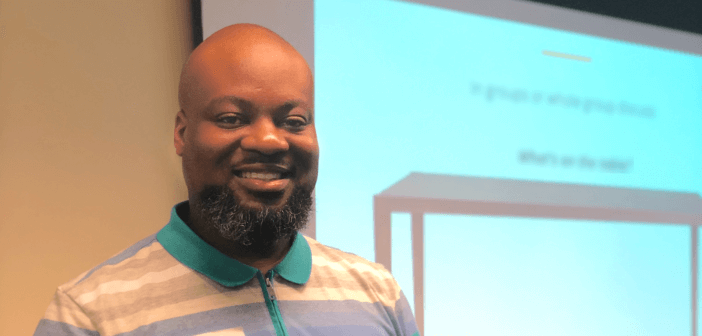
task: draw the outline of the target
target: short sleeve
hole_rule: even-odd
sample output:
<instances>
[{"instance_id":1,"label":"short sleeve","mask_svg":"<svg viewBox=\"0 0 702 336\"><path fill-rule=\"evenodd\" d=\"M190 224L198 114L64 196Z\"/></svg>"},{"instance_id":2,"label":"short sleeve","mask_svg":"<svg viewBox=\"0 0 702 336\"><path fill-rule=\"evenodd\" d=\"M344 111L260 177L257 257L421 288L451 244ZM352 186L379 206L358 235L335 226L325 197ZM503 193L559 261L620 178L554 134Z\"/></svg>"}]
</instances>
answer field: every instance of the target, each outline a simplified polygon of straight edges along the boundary
<instances>
[{"instance_id":1,"label":"short sleeve","mask_svg":"<svg viewBox=\"0 0 702 336\"><path fill-rule=\"evenodd\" d=\"M397 301L395 305L394 314L396 321L397 336L420 336L416 322L413 314L411 308L407 299L402 291L400 291L399 299Z\"/></svg>"},{"instance_id":2,"label":"short sleeve","mask_svg":"<svg viewBox=\"0 0 702 336\"><path fill-rule=\"evenodd\" d=\"M56 292L44 316L38 325L33 336L100 336L91 320L82 308L67 294L59 288Z\"/></svg>"}]
</instances>

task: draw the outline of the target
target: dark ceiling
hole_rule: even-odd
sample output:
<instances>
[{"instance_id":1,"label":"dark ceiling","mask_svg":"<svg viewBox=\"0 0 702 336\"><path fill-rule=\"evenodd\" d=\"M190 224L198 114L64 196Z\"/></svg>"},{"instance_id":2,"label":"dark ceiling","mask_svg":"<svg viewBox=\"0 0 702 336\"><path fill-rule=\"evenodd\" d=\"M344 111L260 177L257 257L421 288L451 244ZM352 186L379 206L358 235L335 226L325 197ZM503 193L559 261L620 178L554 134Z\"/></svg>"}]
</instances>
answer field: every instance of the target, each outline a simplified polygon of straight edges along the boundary
<instances>
[{"instance_id":1,"label":"dark ceiling","mask_svg":"<svg viewBox=\"0 0 702 336\"><path fill-rule=\"evenodd\" d=\"M636 21L695 33L702 34L702 0L526 0L533 2L555 5L578 10Z\"/></svg>"},{"instance_id":2,"label":"dark ceiling","mask_svg":"<svg viewBox=\"0 0 702 336\"><path fill-rule=\"evenodd\" d=\"M559 6L567 8L615 17L671 28L696 33L702 35L702 0L524 0ZM191 0L191 11L193 22L193 36L194 46L198 45L202 40L201 0Z\"/></svg>"}]
</instances>

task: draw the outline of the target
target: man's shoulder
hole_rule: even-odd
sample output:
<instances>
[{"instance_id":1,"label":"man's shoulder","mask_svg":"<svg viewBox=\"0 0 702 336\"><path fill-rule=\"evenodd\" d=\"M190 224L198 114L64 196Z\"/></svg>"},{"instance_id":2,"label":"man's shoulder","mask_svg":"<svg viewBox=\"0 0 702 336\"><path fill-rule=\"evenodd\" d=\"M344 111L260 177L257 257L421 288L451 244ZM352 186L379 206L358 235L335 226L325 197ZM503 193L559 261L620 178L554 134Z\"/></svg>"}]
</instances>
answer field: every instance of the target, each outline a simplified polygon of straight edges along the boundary
<instances>
[{"instance_id":1,"label":"man's shoulder","mask_svg":"<svg viewBox=\"0 0 702 336\"><path fill-rule=\"evenodd\" d=\"M379 303L386 307L394 307L402 296L400 288L390 272L382 265L353 254L322 244L311 238L306 237L312 251L312 273L307 286L319 289L318 294L320 298L330 297L336 300L352 300L370 303Z\"/></svg>"},{"instance_id":2,"label":"man's shoulder","mask_svg":"<svg viewBox=\"0 0 702 336\"><path fill-rule=\"evenodd\" d=\"M348 252L323 244L308 236L304 236L306 239L312 251L313 259L316 257L324 257L328 262L339 263L345 263L358 264L375 269L375 270L388 272L383 265L368 260L355 254Z\"/></svg>"},{"instance_id":3,"label":"man's shoulder","mask_svg":"<svg viewBox=\"0 0 702 336\"><path fill-rule=\"evenodd\" d=\"M333 247L325 245L309 237L305 236L310 246L312 253L313 265L319 267L323 267L333 271L344 273L362 273L366 276L374 277L379 280L394 280L390 272L382 265L368 260L352 253L343 251Z\"/></svg>"},{"instance_id":4,"label":"man's shoulder","mask_svg":"<svg viewBox=\"0 0 702 336\"><path fill-rule=\"evenodd\" d=\"M114 281L131 281L136 279L146 273L155 271L161 268L172 266L174 259L168 254L160 243L156 240L156 234L152 234L118 253L96 266L65 283L59 286L59 290L73 297L81 295L83 293L94 290L99 286L103 284L114 283Z\"/></svg>"}]
</instances>

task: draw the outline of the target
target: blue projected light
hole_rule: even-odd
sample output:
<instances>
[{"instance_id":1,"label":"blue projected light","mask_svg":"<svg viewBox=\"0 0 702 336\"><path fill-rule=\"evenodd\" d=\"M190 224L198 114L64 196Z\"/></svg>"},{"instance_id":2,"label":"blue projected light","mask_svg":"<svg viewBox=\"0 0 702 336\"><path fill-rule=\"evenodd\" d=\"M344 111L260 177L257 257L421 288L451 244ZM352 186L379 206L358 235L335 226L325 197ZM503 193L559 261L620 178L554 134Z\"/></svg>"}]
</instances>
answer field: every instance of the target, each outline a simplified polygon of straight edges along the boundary
<instances>
[{"instance_id":1,"label":"blue projected light","mask_svg":"<svg viewBox=\"0 0 702 336\"><path fill-rule=\"evenodd\" d=\"M660 226L641 223L600 223L577 221L427 215L426 222L426 335L489 335L690 335L690 228L685 226ZM446 292L447 280L455 284L450 296ZM446 258L447 255L462 255L464 258Z\"/></svg>"},{"instance_id":2,"label":"blue projected light","mask_svg":"<svg viewBox=\"0 0 702 336\"><path fill-rule=\"evenodd\" d=\"M323 242L374 261L373 197L413 172L578 184L702 194L702 56L398 1L315 0L315 31L316 123L321 150L319 179L316 188L317 238ZM425 221L425 334L502 335L624 334L661 335L690 335L690 226L448 215L427 215ZM412 288L411 271L394 272L401 286ZM412 259L407 248L394 251L392 260ZM530 294L520 290L531 288L519 280L542 285ZM528 310L541 318L550 317L559 321L529 320ZM580 305L563 306L588 293ZM567 293L574 280L577 284L578 293ZM590 328L581 332L567 328L586 325ZM524 260L505 257L519 253ZM571 263L558 258L573 257ZM411 302L413 293L404 291Z\"/></svg>"}]
</instances>

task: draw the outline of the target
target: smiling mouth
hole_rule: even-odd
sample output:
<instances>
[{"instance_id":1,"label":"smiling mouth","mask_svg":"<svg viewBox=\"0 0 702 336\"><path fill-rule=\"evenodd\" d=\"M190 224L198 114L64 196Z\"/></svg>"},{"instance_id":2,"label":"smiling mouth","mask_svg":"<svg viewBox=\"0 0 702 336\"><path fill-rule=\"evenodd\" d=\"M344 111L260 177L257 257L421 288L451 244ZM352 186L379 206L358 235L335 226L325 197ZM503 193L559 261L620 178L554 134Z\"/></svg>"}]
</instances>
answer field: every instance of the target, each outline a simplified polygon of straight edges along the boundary
<instances>
[{"instance_id":1,"label":"smiling mouth","mask_svg":"<svg viewBox=\"0 0 702 336\"><path fill-rule=\"evenodd\" d=\"M241 171L235 171L234 174L238 177L246 179L253 179L267 181L277 180L282 179L286 179L290 178L292 174L289 172L277 173L279 172L263 172Z\"/></svg>"}]
</instances>

